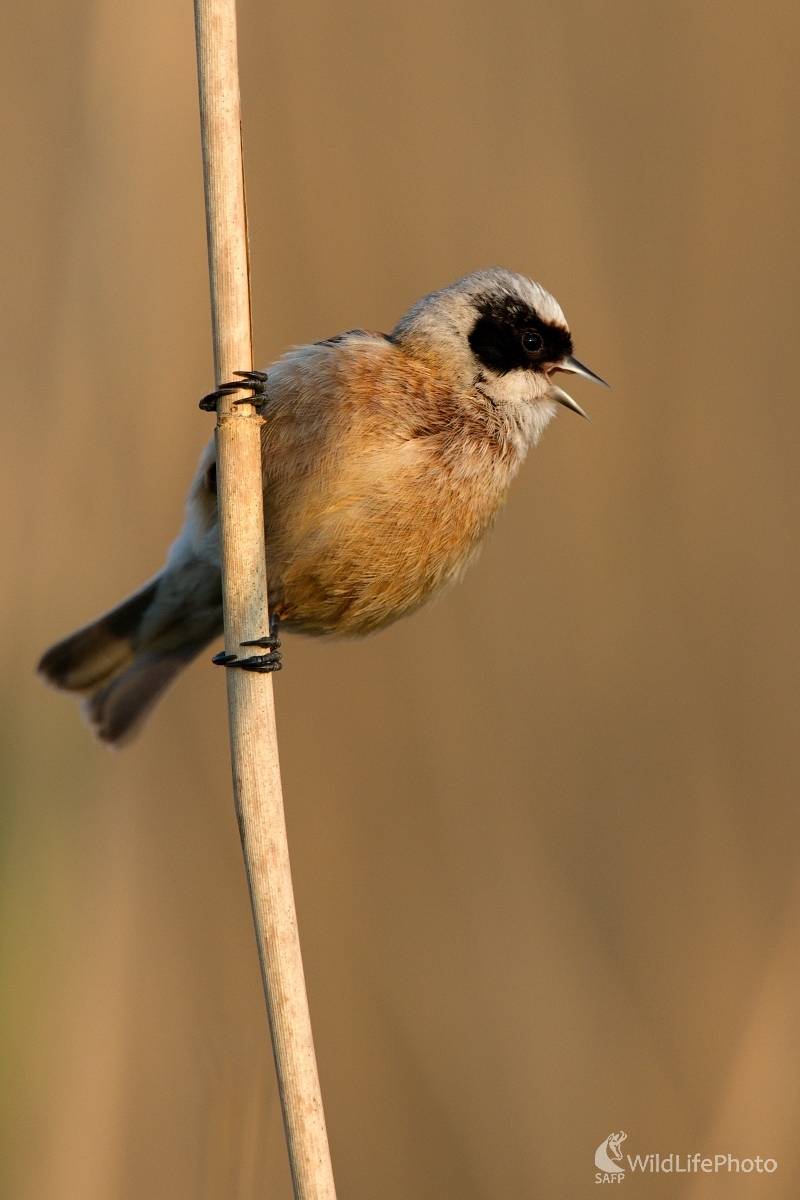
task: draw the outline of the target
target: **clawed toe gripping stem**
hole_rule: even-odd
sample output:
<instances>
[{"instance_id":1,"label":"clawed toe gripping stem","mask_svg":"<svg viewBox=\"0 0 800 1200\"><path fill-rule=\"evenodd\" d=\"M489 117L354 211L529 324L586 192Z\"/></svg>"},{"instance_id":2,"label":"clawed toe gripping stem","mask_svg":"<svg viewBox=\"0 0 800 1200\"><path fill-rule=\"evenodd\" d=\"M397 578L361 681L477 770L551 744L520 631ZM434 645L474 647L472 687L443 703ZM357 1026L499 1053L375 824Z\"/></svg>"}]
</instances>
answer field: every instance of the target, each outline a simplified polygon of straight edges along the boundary
<instances>
[{"instance_id":1,"label":"clawed toe gripping stem","mask_svg":"<svg viewBox=\"0 0 800 1200\"><path fill-rule=\"evenodd\" d=\"M222 384L217 390L203 397L199 403L200 410L211 412L216 411L218 401L228 395L244 389L252 391L253 395L233 401L234 405L250 403L259 408L267 399L266 385L268 377L266 373L257 371L236 371L232 372L241 379Z\"/></svg>"},{"instance_id":2,"label":"clawed toe gripping stem","mask_svg":"<svg viewBox=\"0 0 800 1200\"><path fill-rule=\"evenodd\" d=\"M228 668L235 668L258 673L270 673L282 669L281 655L278 651L281 644L276 632L279 620L278 614L273 614L270 619L270 635L240 643L242 647L259 647L268 650L267 654L255 655L242 659L235 654L230 654L223 651L214 656L211 661L215 665L219 665Z\"/></svg>"}]
</instances>

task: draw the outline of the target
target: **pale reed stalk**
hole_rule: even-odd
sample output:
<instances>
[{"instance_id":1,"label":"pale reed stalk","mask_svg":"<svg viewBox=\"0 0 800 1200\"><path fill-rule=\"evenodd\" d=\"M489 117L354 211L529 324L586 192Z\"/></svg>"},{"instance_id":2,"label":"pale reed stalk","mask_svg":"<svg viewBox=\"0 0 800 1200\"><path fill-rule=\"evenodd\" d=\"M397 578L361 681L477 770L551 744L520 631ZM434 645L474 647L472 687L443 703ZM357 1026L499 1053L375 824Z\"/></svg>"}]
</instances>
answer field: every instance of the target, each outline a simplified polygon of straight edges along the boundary
<instances>
[{"instance_id":1,"label":"pale reed stalk","mask_svg":"<svg viewBox=\"0 0 800 1200\"><path fill-rule=\"evenodd\" d=\"M228 668L227 678L234 794L249 885L296 1200L336 1200L305 986L289 861L282 796L271 675ZM248 252L242 156L235 0L195 0L195 14L216 380L217 386L232 379L234 370L251 370L252 356ZM217 444L217 489L220 518L226 652L241 656L241 644L269 633L260 446L261 419L251 404L233 404L236 394L224 396L218 403Z\"/></svg>"}]
</instances>

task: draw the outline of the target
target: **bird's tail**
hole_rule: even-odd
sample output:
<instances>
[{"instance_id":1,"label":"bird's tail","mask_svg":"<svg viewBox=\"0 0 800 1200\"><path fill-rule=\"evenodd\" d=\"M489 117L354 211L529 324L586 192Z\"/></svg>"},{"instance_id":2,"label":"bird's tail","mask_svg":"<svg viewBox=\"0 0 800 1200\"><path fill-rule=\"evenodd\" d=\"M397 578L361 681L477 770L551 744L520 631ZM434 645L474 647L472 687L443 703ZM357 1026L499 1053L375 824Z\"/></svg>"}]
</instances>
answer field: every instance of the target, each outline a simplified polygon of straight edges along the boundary
<instances>
[{"instance_id":1,"label":"bird's tail","mask_svg":"<svg viewBox=\"0 0 800 1200\"><path fill-rule=\"evenodd\" d=\"M222 631L222 609L219 571L205 564L194 563L164 572L111 611L51 647L42 657L37 671L49 683L58 689L82 695L84 719L100 740L116 748L130 739L177 673Z\"/></svg>"}]
</instances>

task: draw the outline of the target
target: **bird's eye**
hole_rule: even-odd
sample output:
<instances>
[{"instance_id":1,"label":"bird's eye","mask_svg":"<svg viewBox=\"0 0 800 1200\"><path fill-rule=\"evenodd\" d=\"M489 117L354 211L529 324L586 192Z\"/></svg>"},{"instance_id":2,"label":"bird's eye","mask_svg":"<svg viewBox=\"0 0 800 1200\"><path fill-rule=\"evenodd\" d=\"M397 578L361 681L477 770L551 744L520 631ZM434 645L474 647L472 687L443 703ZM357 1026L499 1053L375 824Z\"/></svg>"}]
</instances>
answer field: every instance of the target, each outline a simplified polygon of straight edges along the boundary
<instances>
[{"instance_id":1,"label":"bird's eye","mask_svg":"<svg viewBox=\"0 0 800 1200\"><path fill-rule=\"evenodd\" d=\"M537 352L543 347L543 339L540 333L535 330L527 330L523 332L521 340L524 350L532 354Z\"/></svg>"}]
</instances>

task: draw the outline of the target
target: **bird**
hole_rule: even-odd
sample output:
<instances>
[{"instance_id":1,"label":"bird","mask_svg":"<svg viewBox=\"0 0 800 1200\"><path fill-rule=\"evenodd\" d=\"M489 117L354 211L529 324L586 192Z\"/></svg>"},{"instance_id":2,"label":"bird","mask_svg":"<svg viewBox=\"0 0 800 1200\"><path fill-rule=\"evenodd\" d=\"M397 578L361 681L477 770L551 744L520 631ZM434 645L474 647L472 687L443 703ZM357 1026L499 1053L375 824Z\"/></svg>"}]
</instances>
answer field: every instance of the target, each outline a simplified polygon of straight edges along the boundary
<instances>
[{"instance_id":1,"label":"bird","mask_svg":"<svg viewBox=\"0 0 800 1200\"><path fill-rule=\"evenodd\" d=\"M272 637L256 642L272 652L259 660L267 670L280 667L275 629L322 637L364 637L411 613L463 574L492 524L527 453L562 406L586 415L552 377L562 371L609 386L574 357L571 332L560 306L547 290L527 277L500 267L474 272L416 302L388 335L358 328L312 344L293 347L264 372L246 372L200 402L208 410L227 389L249 387L260 416L266 550ZM204 448L187 499L185 521L160 573L114 609L53 645L42 657L37 670L47 684L82 697L84 719L99 740L114 749L131 739L176 674L224 631L214 439Z\"/></svg>"}]
</instances>

